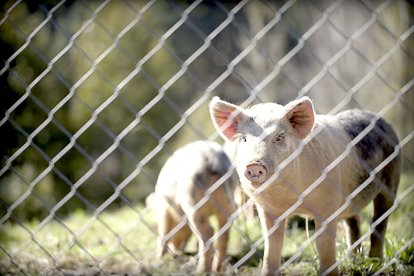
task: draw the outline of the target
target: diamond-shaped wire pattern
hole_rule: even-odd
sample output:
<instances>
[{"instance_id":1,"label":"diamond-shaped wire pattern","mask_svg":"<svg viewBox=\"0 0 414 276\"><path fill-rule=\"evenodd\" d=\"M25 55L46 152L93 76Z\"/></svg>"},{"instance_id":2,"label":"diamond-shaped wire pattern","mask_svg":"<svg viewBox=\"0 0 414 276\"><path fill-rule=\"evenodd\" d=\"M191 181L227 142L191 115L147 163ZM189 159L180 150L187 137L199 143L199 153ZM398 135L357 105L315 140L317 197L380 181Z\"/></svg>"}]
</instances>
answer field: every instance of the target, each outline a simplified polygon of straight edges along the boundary
<instances>
[{"instance_id":1,"label":"diamond-shaped wire pattern","mask_svg":"<svg viewBox=\"0 0 414 276\"><path fill-rule=\"evenodd\" d=\"M63 1L7 1L1 5L0 32L2 44L0 72L1 91L0 98L1 163L0 172L0 264L2 273L22 273L65 274L78 270L82 274L130 273L135 274L191 273L199 256L179 256L153 264L158 235L153 205L145 206L144 200L153 190L161 167L178 147L194 140L219 140L208 114L208 103L214 95L245 106L263 102L275 102L283 104L305 95L313 99L317 113L332 115L349 108L368 109L387 119L396 130L401 141L392 155L371 172L371 177L392 160L398 151L402 151L403 167L399 193L394 205L380 219L371 222L369 213L361 213L367 223L360 239L349 248L339 250L335 267L345 271L349 264L351 250L369 241L369 236L380 222L392 214L389 225L390 239L386 241L387 257L373 273L385 273L405 262L412 266L413 236L414 94L414 28L413 7L406 1L229 1ZM260 262L266 237L253 232L260 228L254 214L242 223L244 213L253 207L253 200L240 201L239 208L208 242L209 246L229 228L241 241L230 241L230 259L225 272L257 273ZM300 218L294 218L286 233L290 247L281 269L286 270L316 253L311 244L325 229L303 233ZM321 168L321 176L298 197L298 201L275 220L274 231L282 220L293 214L303 201L347 155L346 151L325 168ZM194 209L199 208L234 171L230 171L210 189ZM326 221L335 220L361 190L355 190L344 205ZM280 164L273 178L300 154L300 148ZM358 143L373 127L374 122L348 145L348 149ZM185 218L165 239L173 235L189 221ZM360 185L365 188L373 180L369 178ZM395 224L407 223L405 232ZM403 254L412 256L401 260Z\"/></svg>"}]
</instances>

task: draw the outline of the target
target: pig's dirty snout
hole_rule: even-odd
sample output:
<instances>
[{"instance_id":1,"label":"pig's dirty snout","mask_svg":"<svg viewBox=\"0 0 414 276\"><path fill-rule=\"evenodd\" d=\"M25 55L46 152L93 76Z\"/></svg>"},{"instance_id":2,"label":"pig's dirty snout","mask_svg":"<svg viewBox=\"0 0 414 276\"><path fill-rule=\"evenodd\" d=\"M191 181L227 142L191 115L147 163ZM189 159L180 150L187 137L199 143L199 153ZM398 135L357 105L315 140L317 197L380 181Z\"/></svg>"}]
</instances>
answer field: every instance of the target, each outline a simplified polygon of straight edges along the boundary
<instances>
[{"instance_id":1,"label":"pig's dirty snout","mask_svg":"<svg viewBox=\"0 0 414 276\"><path fill-rule=\"evenodd\" d=\"M267 178L267 169L262 165L257 163L254 163L247 165L245 171L245 177L249 180L256 183L260 183L264 182Z\"/></svg>"}]
</instances>

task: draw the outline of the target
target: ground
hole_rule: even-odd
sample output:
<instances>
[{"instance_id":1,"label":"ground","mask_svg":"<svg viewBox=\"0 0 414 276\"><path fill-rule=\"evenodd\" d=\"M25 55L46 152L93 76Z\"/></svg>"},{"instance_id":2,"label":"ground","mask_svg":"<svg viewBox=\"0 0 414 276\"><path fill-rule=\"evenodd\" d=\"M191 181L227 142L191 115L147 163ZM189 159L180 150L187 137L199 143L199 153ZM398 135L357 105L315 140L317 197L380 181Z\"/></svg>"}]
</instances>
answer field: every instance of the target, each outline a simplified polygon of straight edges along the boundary
<instances>
[{"instance_id":1,"label":"ground","mask_svg":"<svg viewBox=\"0 0 414 276\"><path fill-rule=\"evenodd\" d=\"M197 250L195 239L191 238L184 255L174 257L170 254L159 260L155 258L156 236L156 221L154 211L140 205L132 207L128 206L94 215L78 209L62 221L53 220L43 226L36 220L22 223L8 222L0 227L0 275L24 274L37 275L145 275L191 274L194 270L194 256ZM338 259L344 258L339 268L342 275L372 275L395 256L395 261L380 274L387 275L414 275L414 223L413 219L414 203L412 192L402 199L398 207L391 216L387 236L384 262L366 257L369 247L369 238L363 242L363 253L356 255L346 255L345 235L343 227L339 226L337 239ZM242 259L246 254L250 257L237 268L237 275L258 275L263 249L263 243L255 242L261 238L260 224L257 218L249 219L241 218L235 221L231 234L227 272L231 271L230 267ZM303 228L304 220L295 218L290 221L283 252L284 263L299 250L313 230L311 226L308 234ZM282 272L287 275L317 275L318 262L314 243L304 249L303 254ZM399 193L401 195L408 189L413 189L414 177L405 175L402 180ZM363 213L363 233L369 230L369 217L373 207L369 206Z\"/></svg>"}]
</instances>

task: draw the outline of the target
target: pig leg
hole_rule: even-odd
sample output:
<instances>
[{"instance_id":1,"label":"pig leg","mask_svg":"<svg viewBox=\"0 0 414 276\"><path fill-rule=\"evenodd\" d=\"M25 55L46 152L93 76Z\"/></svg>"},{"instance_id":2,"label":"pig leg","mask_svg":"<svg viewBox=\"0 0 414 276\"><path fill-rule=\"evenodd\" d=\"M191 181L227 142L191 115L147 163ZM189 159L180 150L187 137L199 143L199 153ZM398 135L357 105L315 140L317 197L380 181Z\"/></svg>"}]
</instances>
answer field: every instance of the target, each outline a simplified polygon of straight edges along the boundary
<instances>
[{"instance_id":1,"label":"pig leg","mask_svg":"<svg viewBox=\"0 0 414 276\"><path fill-rule=\"evenodd\" d=\"M213 271L219 272L222 268L223 263L225 260L227 251L229 236L229 229L226 229L217 239L217 246L216 244L217 252L217 256L214 260L213 265ZM223 215L218 215L218 219L219 229L220 229L226 225L228 221L227 216Z\"/></svg>"},{"instance_id":2,"label":"pig leg","mask_svg":"<svg viewBox=\"0 0 414 276\"><path fill-rule=\"evenodd\" d=\"M326 228L321 233L316 239L316 243L319 256L320 264L320 273L324 275L328 274L329 275L338 275L338 271L337 267L332 270L327 271L336 261L336 247L335 243L337 222L333 221L328 224L324 226L325 219L315 218L316 231L319 231L322 227Z\"/></svg>"},{"instance_id":3,"label":"pig leg","mask_svg":"<svg viewBox=\"0 0 414 276\"><path fill-rule=\"evenodd\" d=\"M198 273L211 271L212 255L213 250L211 242L208 246L207 242L213 235L213 229L209 223L208 218L209 217L202 213L195 212L189 219L194 228L194 231L197 237L198 241L198 245L199 258L197 268Z\"/></svg>"},{"instance_id":4,"label":"pig leg","mask_svg":"<svg viewBox=\"0 0 414 276\"><path fill-rule=\"evenodd\" d=\"M374 212L372 222L374 222L377 220L393 206L396 197L398 186L400 179L401 161L398 157L389 163L379 174L380 182L378 183L386 185L380 190L382 190L374 199ZM382 259L383 257L383 251L387 226L389 217L387 216L375 227L374 231L371 235L371 246L369 254L370 257L376 257Z\"/></svg>"},{"instance_id":5,"label":"pig leg","mask_svg":"<svg viewBox=\"0 0 414 276\"><path fill-rule=\"evenodd\" d=\"M224 227L228 228L217 238L216 248L217 250L217 254L214 260L213 265L213 271L220 271L227 255L227 251L229 236L230 228L227 224L229 223L229 218L235 211L235 207L230 200L227 193L226 189L222 186L213 194L214 205L216 208L215 212L218 218L218 222L219 230Z\"/></svg>"},{"instance_id":6,"label":"pig leg","mask_svg":"<svg viewBox=\"0 0 414 276\"><path fill-rule=\"evenodd\" d=\"M188 225L184 225L181 229L179 229L175 235L171 238L170 242L172 251L177 255L181 255L184 251L186 245L190 237L192 232ZM178 222L174 225L178 225L179 222Z\"/></svg>"},{"instance_id":7,"label":"pig leg","mask_svg":"<svg viewBox=\"0 0 414 276\"><path fill-rule=\"evenodd\" d=\"M375 228L373 233L371 235L371 246L369 254L370 257L376 257L382 259L383 257L383 252L385 237L386 230L388 221L388 217L387 217L379 223ZM380 192L374 199L374 213L373 217L372 222L374 222L379 218L393 205L394 199Z\"/></svg>"},{"instance_id":8,"label":"pig leg","mask_svg":"<svg viewBox=\"0 0 414 276\"><path fill-rule=\"evenodd\" d=\"M360 226L360 220L359 215L355 215L346 219L347 231L347 239L348 247L350 247L361 237ZM352 252L357 253L361 251L361 244L359 244Z\"/></svg>"},{"instance_id":9,"label":"pig leg","mask_svg":"<svg viewBox=\"0 0 414 276\"><path fill-rule=\"evenodd\" d=\"M159 242L157 250L157 257L160 258L166 253L167 249L167 241L164 240L164 237L169 233L172 228L173 224L173 219L171 215L166 208L161 207L159 211L158 217L159 223L158 221L158 226Z\"/></svg>"},{"instance_id":10,"label":"pig leg","mask_svg":"<svg viewBox=\"0 0 414 276\"><path fill-rule=\"evenodd\" d=\"M283 245L284 240L285 224L285 220L282 220L277 228L274 227L277 216L264 210L264 209L258 206L257 205L257 209L259 216L261 222L264 239L264 249L263 266L261 274L264 275L276 275L276 270L280 267L281 259L281 253ZM279 274L281 273L277 272Z\"/></svg>"},{"instance_id":11,"label":"pig leg","mask_svg":"<svg viewBox=\"0 0 414 276\"><path fill-rule=\"evenodd\" d=\"M217 252L217 257L214 259L213 268L214 271L220 271L227 255L227 251L229 236L230 228L229 226L217 239L217 246L216 244ZM223 208L220 213L219 209L217 215L218 218L219 230L223 228L228 226L225 225L229 222L228 217L232 214L229 212L225 212Z\"/></svg>"}]
</instances>

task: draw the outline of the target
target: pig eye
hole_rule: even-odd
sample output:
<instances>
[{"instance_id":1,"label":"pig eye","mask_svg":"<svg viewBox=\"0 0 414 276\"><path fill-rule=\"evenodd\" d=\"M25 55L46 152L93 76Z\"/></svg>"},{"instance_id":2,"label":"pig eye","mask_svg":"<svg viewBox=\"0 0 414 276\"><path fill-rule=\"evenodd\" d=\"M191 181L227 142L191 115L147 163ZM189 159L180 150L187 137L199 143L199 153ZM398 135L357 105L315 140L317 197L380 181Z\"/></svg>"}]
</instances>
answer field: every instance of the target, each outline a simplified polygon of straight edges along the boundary
<instances>
[{"instance_id":1,"label":"pig eye","mask_svg":"<svg viewBox=\"0 0 414 276\"><path fill-rule=\"evenodd\" d=\"M273 139L274 143L281 144L284 140L284 133L280 133Z\"/></svg>"},{"instance_id":2,"label":"pig eye","mask_svg":"<svg viewBox=\"0 0 414 276\"><path fill-rule=\"evenodd\" d=\"M247 141L246 136L242 135L244 136L241 136L241 140L242 142L246 142Z\"/></svg>"}]
</instances>

